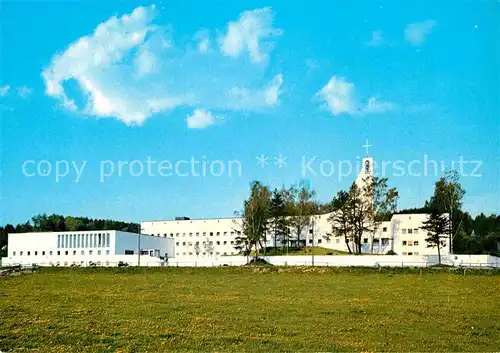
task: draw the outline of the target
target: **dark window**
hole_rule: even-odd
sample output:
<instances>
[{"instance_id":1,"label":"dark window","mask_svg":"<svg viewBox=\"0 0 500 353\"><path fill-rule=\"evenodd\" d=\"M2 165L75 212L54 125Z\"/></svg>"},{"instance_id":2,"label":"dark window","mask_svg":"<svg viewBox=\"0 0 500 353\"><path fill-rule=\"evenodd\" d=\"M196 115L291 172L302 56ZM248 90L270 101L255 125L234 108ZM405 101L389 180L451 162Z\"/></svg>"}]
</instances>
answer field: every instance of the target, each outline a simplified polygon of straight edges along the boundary
<instances>
[{"instance_id":1,"label":"dark window","mask_svg":"<svg viewBox=\"0 0 500 353\"><path fill-rule=\"evenodd\" d=\"M387 227L383 227L383 232L387 232Z\"/></svg>"}]
</instances>

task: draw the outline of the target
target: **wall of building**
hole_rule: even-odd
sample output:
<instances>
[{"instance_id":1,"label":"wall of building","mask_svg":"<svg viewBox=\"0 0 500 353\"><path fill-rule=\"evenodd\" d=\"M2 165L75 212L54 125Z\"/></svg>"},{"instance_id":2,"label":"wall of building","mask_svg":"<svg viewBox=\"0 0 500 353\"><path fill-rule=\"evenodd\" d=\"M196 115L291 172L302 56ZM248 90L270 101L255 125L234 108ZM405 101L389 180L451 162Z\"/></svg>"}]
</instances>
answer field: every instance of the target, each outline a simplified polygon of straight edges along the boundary
<instances>
[{"instance_id":1,"label":"wall of building","mask_svg":"<svg viewBox=\"0 0 500 353\"><path fill-rule=\"evenodd\" d=\"M428 247L425 240L427 236L426 231L421 228L423 224L428 218L428 214L398 214L393 216L391 220L392 228L392 232L394 239L394 251L400 255L432 255L437 254L437 248ZM444 238L442 248L440 249L441 255L445 256L449 254L450 251L448 238Z\"/></svg>"},{"instance_id":2,"label":"wall of building","mask_svg":"<svg viewBox=\"0 0 500 353\"><path fill-rule=\"evenodd\" d=\"M239 252L234 248L241 218L223 218L219 219L209 219L145 221L140 224L144 233L153 235L157 237L170 237L174 239L175 245L175 257L187 257L191 256L206 257L233 255ZM437 254L437 249L427 247L425 231L421 229L423 223L427 218L427 214L407 214L403 215L394 215L391 220L381 224L374 236L367 231L362 237L362 253L385 254L391 249L399 255L408 256L416 256ZM314 216L314 226L306 227L301 234L301 238L307 246L319 246L329 249L348 252L348 248L343 238L331 236L332 231L329 220L330 214ZM444 239L444 246L440 249L443 256L449 254L449 245L447 239ZM274 246L274 239L271 233L267 239L267 246ZM278 239L278 246L282 246L281 239ZM353 243L350 247L353 251ZM198 243L198 252L196 247Z\"/></svg>"},{"instance_id":3,"label":"wall of building","mask_svg":"<svg viewBox=\"0 0 500 353\"><path fill-rule=\"evenodd\" d=\"M81 232L48 232L16 233L8 234L8 255L5 261L23 264L29 264L52 263L56 264L73 263L74 259L81 261L81 258L90 257L94 259L114 255L115 235L115 231L83 231Z\"/></svg>"},{"instance_id":4,"label":"wall of building","mask_svg":"<svg viewBox=\"0 0 500 353\"><path fill-rule=\"evenodd\" d=\"M78 265L87 266L91 264L111 266L117 264L125 254L125 249L132 249L136 256L127 258L129 262L137 263L137 234L117 231L82 231L80 232L45 232L23 233L12 233L8 235L8 254L2 261L3 266L20 264L25 265L36 264L44 266L63 266ZM173 239L153 237L148 235L141 235L141 248L148 251L148 255L144 254L146 263L155 263L160 262L159 256L173 256L174 252ZM149 249L153 251L149 257ZM154 250L158 250L157 254Z\"/></svg>"},{"instance_id":5,"label":"wall of building","mask_svg":"<svg viewBox=\"0 0 500 353\"><path fill-rule=\"evenodd\" d=\"M143 234L150 234L159 237L165 237L172 238L175 250L174 257L197 256L195 255L209 257L238 254L234 247L239 228L239 218L222 218L220 219L175 220L173 221L145 221L141 222L141 226Z\"/></svg>"},{"instance_id":6,"label":"wall of building","mask_svg":"<svg viewBox=\"0 0 500 353\"><path fill-rule=\"evenodd\" d=\"M169 257L175 256L174 249L174 239L166 237L162 237L147 235L140 235L140 247L143 252L148 252L150 256ZM138 255L138 235L134 233L116 231L116 239L114 252L118 255L133 254Z\"/></svg>"}]
</instances>

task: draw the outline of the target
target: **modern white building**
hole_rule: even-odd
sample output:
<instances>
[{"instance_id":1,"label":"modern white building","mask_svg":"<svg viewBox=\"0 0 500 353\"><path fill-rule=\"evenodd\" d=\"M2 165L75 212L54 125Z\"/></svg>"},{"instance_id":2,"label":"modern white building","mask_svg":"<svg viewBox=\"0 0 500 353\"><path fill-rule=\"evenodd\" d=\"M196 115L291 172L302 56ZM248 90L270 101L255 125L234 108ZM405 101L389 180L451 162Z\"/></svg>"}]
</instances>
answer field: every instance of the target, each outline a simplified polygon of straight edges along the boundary
<instances>
[{"instance_id":1,"label":"modern white building","mask_svg":"<svg viewBox=\"0 0 500 353\"><path fill-rule=\"evenodd\" d=\"M241 218L192 219L185 217L178 217L173 220L141 221L142 235L117 231L46 232L40 233L16 233L8 235L8 256L2 259L3 265L26 264L34 264L50 266L92 265L103 266L115 266L122 262L131 265L152 266L163 265L168 258L178 261L185 259L211 259L240 254L235 247L237 238L241 233ZM423 223L427 218L428 214L394 214L390 221L381 223L375 234L367 233L362 236L362 253L385 254L392 249L397 255L409 257L437 255L437 248L428 248L425 240L426 234L422 227ZM301 242L307 246L317 246L329 249L347 252L354 249L354 244L348 244L344 238L331 236L332 228L329 219L332 214L313 215L311 225L300 234ZM362 169L354 182L361 188L368 179L373 176L373 158L363 158ZM277 239L277 245L273 236L269 234L267 240L267 247L283 246L282 239ZM449 245L447 241L442 241L441 255L445 256L449 255ZM297 234L290 234L296 238Z\"/></svg>"},{"instance_id":2,"label":"modern white building","mask_svg":"<svg viewBox=\"0 0 500 353\"><path fill-rule=\"evenodd\" d=\"M140 266L158 266L174 255L174 239L154 237L148 235L109 230L100 231L52 232L15 233L8 234L8 256L2 259L2 265L30 265L34 264L42 266L117 266L120 262L136 266L140 260ZM139 247L141 254L139 260Z\"/></svg>"},{"instance_id":3,"label":"modern white building","mask_svg":"<svg viewBox=\"0 0 500 353\"><path fill-rule=\"evenodd\" d=\"M175 245L175 258L190 257L213 257L239 254L235 248L236 238L241 231L240 218L192 219L185 217L178 217L173 220L157 220L141 222L141 228L144 233L159 237L165 237L174 239ZM386 254L390 249L399 255L413 256L437 254L437 248L429 248L425 242L426 234L421 228L423 223L427 218L427 214L394 214L390 221L383 222L374 234L365 234L362 240L362 253ZM329 220L331 213L314 216L314 225L302 232L300 238L308 246L318 246L330 249L348 252L348 245L343 238L330 236L332 232ZM362 169L354 182L362 189L367 178L373 177L373 158L364 158L362 162ZM449 244L444 240L441 250L442 255L449 255ZM275 246L272 234L269 234L267 243L269 247ZM282 246L281 240L279 240L277 246ZM296 233L291 235L296 237Z\"/></svg>"},{"instance_id":4,"label":"modern white building","mask_svg":"<svg viewBox=\"0 0 500 353\"><path fill-rule=\"evenodd\" d=\"M151 221L142 221L141 226L145 233L158 237L172 238L175 243L175 258L184 257L212 257L238 254L235 245L239 230L239 218L203 219L186 219ZM390 249L399 255L415 256L422 255L437 255L437 248L428 248L425 240L427 236L425 231L421 229L423 222L428 218L427 214L394 214L389 222L383 222L374 235L366 233L362 240L362 253L386 254ZM315 229L305 229L301 235L301 239L309 246L317 246L329 249L348 252L348 246L343 238L331 236L331 226L328 220L330 214L315 215ZM449 254L449 245L447 241L443 241L440 254L445 255ZM270 234L267 243L269 247L274 246L274 239ZM278 247L282 246L281 239L278 239Z\"/></svg>"}]
</instances>

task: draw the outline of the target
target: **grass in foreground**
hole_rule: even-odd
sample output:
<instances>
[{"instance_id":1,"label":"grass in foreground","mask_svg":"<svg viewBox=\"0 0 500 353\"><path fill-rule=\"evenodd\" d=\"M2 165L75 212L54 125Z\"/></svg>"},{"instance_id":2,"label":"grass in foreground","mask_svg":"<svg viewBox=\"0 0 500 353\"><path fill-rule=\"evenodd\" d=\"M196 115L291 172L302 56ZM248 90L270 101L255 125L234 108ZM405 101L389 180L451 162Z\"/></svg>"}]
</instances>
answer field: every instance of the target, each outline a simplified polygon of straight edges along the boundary
<instances>
[{"instance_id":1,"label":"grass in foreground","mask_svg":"<svg viewBox=\"0 0 500 353\"><path fill-rule=\"evenodd\" d=\"M387 351L494 351L500 347L500 275L489 272L476 274L434 269L420 270L395 270L303 268L236 268L94 269L42 269L39 273L0 279L0 351L80 352L115 351L125 352L164 351Z\"/></svg>"}]
</instances>

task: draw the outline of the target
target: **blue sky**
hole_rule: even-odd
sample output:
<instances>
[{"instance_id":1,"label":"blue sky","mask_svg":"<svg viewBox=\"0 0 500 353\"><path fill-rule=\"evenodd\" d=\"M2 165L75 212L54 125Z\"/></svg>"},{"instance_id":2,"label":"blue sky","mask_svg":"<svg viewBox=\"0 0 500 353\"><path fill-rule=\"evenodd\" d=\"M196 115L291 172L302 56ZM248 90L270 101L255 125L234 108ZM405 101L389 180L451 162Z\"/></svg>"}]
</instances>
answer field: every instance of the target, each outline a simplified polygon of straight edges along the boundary
<instances>
[{"instance_id":1,"label":"blue sky","mask_svg":"<svg viewBox=\"0 0 500 353\"><path fill-rule=\"evenodd\" d=\"M394 2L367 2L323 1L271 2L225 1L83 2L6 1L0 5L2 19L0 89L1 139L1 193L0 224L21 222L40 212L134 221L169 218L181 215L196 217L223 217L240 209L251 181L257 179L274 187L297 183L304 178L317 190L319 200L328 201L341 188L347 188L356 176L356 172L340 177L338 168L351 163L353 170L366 153L362 147L367 139L372 146L369 153L379 164L386 163L386 175L400 193L399 208L418 207L431 195L437 177L429 161L430 175L422 175L425 160L443 161L448 169L453 161L466 160L461 181L467 192L463 207L474 214L500 212L500 160L499 39L495 24L499 3L492 1ZM190 167L192 159L204 162L216 172L202 176ZM73 167L67 174L56 179L56 164L63 175L65 163L82 169L79 178ZM162 162L173 169L161 175L156 167ZM241 167L229 175L229 161ZM146 171L148 158L153 162L152 173ZM260 155L268 164L258 165Z\"/></svg>"}]
</instances>

